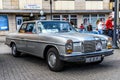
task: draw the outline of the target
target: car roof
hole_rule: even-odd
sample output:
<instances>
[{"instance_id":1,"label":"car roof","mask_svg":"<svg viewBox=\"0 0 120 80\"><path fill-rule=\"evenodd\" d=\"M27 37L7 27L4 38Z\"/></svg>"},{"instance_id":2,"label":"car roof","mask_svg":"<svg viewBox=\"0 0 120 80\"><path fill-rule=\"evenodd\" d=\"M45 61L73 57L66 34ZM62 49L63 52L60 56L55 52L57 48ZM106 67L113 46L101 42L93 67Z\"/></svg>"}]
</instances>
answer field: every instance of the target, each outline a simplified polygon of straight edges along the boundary
<instances>
[{"instance_id":1,"label":"car roof","mask_svg":"<svg viewBox=\"0 0 120 80\"><path fill-rule=\"evenodd\" d=\"M36 22L40 21L41 22L69 22L67 21L54 20L33 20L31 21L26 21L22 22L25 23Z\"/></svg>"}]
</instances>

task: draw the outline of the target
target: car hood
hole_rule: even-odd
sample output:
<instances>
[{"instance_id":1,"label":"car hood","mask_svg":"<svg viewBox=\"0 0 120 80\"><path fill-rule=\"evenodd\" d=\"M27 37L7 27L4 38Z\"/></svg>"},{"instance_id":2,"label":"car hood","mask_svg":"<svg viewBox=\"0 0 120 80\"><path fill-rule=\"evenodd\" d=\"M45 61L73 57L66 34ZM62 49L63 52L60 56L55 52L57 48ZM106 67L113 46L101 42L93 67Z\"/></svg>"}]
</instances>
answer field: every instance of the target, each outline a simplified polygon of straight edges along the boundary
<instances>
[{"instance_id":1,"label":"car hood","mask_svg":"<svg viewBox=\"0 0 120 80\"><path fill-rule=\"evenodd\" d=\"M90 40L88 41L92 40L101 39L101 37L100 36L96 36L87 34L82 34L77 32L71 33L67 32L69 33L59 33L53 34L53 36L58 37L64 38L68 40L69 39L73 40L74 42L81 41L85 41Z\"/></svg>"},{"instance_id":2,"label":"car hood","mask_svg":"<svg viewBox=\"0 0 120 80\"><path fill-rule=\"evenodd\" d=\"M91 35L92 36L101 38L103 40L108 40L110 37L106 35L97 34L93 34L89 33L91 34L87 33L80 33L83 34Z\"/></svg>"}]
</instances>

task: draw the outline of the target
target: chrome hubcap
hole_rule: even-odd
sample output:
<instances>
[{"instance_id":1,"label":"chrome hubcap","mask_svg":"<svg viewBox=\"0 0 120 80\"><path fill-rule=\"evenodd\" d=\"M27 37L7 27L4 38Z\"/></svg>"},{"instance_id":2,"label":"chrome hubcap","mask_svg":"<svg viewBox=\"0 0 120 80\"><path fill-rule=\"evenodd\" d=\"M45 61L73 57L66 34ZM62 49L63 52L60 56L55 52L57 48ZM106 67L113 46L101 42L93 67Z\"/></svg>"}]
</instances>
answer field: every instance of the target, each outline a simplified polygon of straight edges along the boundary
<instances>
[{"instance_id":1,"label":"chrome hubcap","mask_svg":"<svg viewBox=\"0 0 120 80\"><path fill-rule=\"evenodd\" d=\"M50 67L54 67L56 63L56 57L54 53L52 52L51 51L48 55L48 65L49 63Z\"/></svg>"},{"instance_id":2,"label":"chrome hubcap","mask_svg":"<svg viewBox=\"0 0 120 80\"><path fill-rule=\"evenodd\" d=\"M15 55L16 53L16 48L14 44L12 47L12 54Z\"/></svg>"}]
</instances>

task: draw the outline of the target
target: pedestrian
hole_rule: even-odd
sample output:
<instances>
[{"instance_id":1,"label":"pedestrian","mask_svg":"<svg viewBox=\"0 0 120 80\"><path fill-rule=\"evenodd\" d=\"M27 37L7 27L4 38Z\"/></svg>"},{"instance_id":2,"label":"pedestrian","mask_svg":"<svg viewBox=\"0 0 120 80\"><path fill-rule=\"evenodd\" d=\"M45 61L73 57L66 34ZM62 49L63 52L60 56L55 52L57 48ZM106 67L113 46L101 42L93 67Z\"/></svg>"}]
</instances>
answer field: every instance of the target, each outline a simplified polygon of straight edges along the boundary
<instances>
[{"instance_id":1,"label":"pedestrian","mask_svg":"<svg viewBox=\"0 0 120 80\"><path fill-rule=\"evenodd\" d=\"M92 32L92 26L89 22L89 25L87 27L87 31Z\"/></svg>"},{"instance_id":2,"label":"pedestrian","mask_svg":"<svg viewBox=\"0 0 120 80\"><path fill-rule=\"evenodd\" d=\"M112 16L109 16L106 22L106 28L108 32L108 37L109 35L112 39L113 37L113 24L112 20L113 22Z\"/></svg>"},{"instance_id":3,"label":"pedestrian","mask_svg":"<svg viewBox=\"0 0 120 80\"><path fill-rule=\"evenodd\" d=\"M99 18L96 23L97 27L96 31L97 29L99 34L103 34L103 23Z\"/></svg>"},{"instance_id":4,"label":"pedestrian","mask_svg":"<svg viewBox=\"0 0 120 80\"><path fill-rule=\"evenodd\" d=\"M107 35L107 31L105 22L103 22L102 27L103 25L102 31L103 29L103 34L106 35Z\"/></svg>"},{"instance_id":5,"label":"pedestrian","mask_svg":"<svg viewBox=\"0 0 120 80\"><path fill-rule=\"evenodd\" d=\"M81 32L85 29L83 24L80 25L80 30Z\"/></svg>"}]
</instances>

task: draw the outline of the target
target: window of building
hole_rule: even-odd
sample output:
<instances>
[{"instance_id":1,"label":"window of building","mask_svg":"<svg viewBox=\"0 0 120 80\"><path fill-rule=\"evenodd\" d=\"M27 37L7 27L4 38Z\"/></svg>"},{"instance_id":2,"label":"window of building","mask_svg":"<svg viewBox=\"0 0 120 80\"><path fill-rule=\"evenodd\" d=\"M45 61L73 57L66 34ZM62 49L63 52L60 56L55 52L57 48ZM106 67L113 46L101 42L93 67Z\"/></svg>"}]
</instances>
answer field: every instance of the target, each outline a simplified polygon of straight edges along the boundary
<instances>
[{"instance_id":1,"label":"window of building","mask_svg":"<svg viewBox=\"0 0 120 80\"><path fill-rule=\"evenodd\" d=\"M92 14L91 16L91 20L90 18L93 29L97 28L96 27L97 15L98 14Z\"/></svg>"},{"instance_id":2,"label":"window of building","mask_svg":"<svg viewBox=\"0 0 120 80\"><path fill-rule=\"evenodd\" d=\"M105 15L103 14L85 14L87 15L83 15L83 23L86 28L90 23L92 25L93 29L96 29L97 25L96 26L96 21L99 19L103 21L104 23L105 21Z\"/></svg>"},{"instance_id":3,"label":"window of building","mask_svg":"<svg viewBox=\"0 0 120 80\"><path fill-rule=\"evenodd\" d=\"M8 21L8 16L6 15L0 15L0 31L4 30L5 31L9 30Z\"/></svg>"},{"instance_id":4,"label":"window of building","mask_svg":"<svg viewBox=\"0 0 120 80\"><path fill-rule=\"evenodd\" d=\"M72 24L76 25L74 26L77 27L77 15L71 15L70 17L70 21L74 23Z\"/></svg>"},{"instance_id":5,"label":"window of building","mask_svg":"<svg viewBox=\"0 0 120 80\"><path fill-rule=\"evenodd\" d=\"M67 14L59 15L55 14L57 15L53 15L53 20L65 20L71 22L72 21L76 28L77 26L77 15L73 15Z\"/></svg>"},{"instance_id":6,"label":"window of building","mask_svg":"<svg viewBox=\"0 0 120 80\"><path fill-rule=\"evenodd\" d=\"M35 17L37 16L22 16L23 20L23 22L26 21L34 20L38 20L38 17L40 16Z\"/></svg>"},{"instance_id":7,"label":"window of building","mask_svg":"<svg viewBox=\"0 0 120 80\"><path fill-rule=\"evenodd\" d=\"M60 20L60 15L53 15L53 20Z\"/></svg>"},{"instance_id":8,"label":"window of building","mask_svg":"<svg viewBox=\"0 0 120 80\"><path fill-rule=\"evenodd\" d=\"M83 15L83 23L86 28L87 26L90 22L89 15Z\"/></svg>"},{"instance_id":9,"label":"window of building","mask_svg":"<svg viewBox=\"0 0 120 80\"><path fill-rule=\"evenodd\" d=\"M99 19L104 22L105 22L105 15L103 14L99 14Z\"/></svg>"},{"instance_id":10,"label":"window of building","mask_svg":"<svg viewBox=\"0 0 120 80\"><path fill-rule=\"evenodd\" d=\"M62 20L66 20L69 21L69 15L62 15Z\"/></svg>"}]
</instances>

